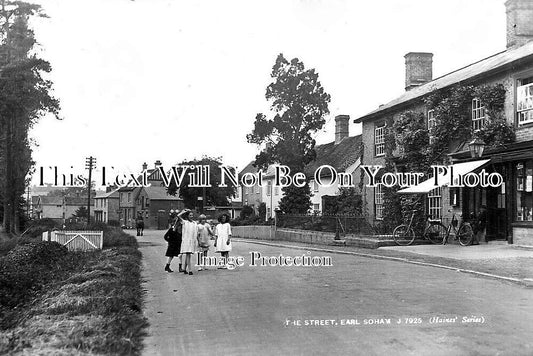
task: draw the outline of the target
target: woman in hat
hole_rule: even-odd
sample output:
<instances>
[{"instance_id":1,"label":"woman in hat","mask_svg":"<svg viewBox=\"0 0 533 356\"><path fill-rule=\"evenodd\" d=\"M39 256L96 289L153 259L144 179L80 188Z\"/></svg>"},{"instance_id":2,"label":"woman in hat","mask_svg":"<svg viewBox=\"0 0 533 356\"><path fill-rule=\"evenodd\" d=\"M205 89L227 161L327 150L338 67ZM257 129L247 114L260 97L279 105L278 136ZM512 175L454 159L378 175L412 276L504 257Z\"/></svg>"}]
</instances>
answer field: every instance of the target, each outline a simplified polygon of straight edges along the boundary
<instances>
[{"instance_id":1,"label":"woman in hat","mask_svg":"<svg viewBox=\"0 0 533 356\"><path fill-rule=\"evenodd\" d=\"M191 256L196 250L197 241L198 233L198 228L196 223L192 219L192 211L188 209L183 209L177 216L181 222L182 228L182 232L181 253L185 255L185 260L183 263L183 273L190 275L192 275Z\"/></svg>"},{"instance_id":2,"label":"woman in hat","mask_svg":"<svg viewBox=\"0 0 533 356\"><path fill-rule=\"evenodd\" d=\"M229 215L223 213L218 219L220 223L216 226L216 230L215 234L216 238L215 242L216 252L221 252L221 257L225 259L227 266L227 261L229 256L229 252L232 250L231 239L232 234L231 229L229 222ZM227 268L226 266L219 268Z\"/></svg>"},{"instance_id":3,"label":"woman in hat","mask_svg":"<svg viewBox=\"0 0 533 356\"><path fill-rule=\"evenodd\" d=\"M203 214L201 214L198 219L199 219L198 226L198 244L199 248L198 257L198 263L200 266L198 270L208 269L204 266L202 262L208 255L210 236L214 236L211 226L206 221L206 216Z\"/></svg>"}]
</instances>

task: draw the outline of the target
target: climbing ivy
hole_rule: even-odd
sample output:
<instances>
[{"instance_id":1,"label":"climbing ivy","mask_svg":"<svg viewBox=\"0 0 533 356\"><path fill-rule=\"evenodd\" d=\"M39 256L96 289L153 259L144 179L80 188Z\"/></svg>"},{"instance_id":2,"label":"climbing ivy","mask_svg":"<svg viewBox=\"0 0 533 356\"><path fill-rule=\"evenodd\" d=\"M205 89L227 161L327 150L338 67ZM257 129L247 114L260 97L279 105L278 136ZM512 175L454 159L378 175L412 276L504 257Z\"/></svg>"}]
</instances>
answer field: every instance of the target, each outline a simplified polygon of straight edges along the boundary
<instances>
[{"instance_id":1,"label":"climbing ivy","mask_svg":"<svg viewBox=\"0 0 533 356\"><path fill-rule=\"evenodd\" d=\"M421 172L429 175L431 165L445 163L447 159L447 154L463 143L475 137L479 137L485 141L487 147L502 145L513 142L515 138L514 127L505 121L504 108L506 89L500 84L493 85L471 86L460 85L436 91L425 98L424 102L428 110L433 110L435 123L430 132L427 126L427 117L425 112L406 111L398 115L396 119L388 118L385 134L385 172ZM383 225L386 230L390 231L402 222L402 216L409 210L423 210L423 202L419 196L397 194L399 187L384 188L384 200ZM473 131L471 118L472 102L473 98L478 98L484 107L487 118L485 126L481 130ZM419 214L419 218L415 224L419 225L423 224L423 214Z\"/></svg>"}]
</instances>

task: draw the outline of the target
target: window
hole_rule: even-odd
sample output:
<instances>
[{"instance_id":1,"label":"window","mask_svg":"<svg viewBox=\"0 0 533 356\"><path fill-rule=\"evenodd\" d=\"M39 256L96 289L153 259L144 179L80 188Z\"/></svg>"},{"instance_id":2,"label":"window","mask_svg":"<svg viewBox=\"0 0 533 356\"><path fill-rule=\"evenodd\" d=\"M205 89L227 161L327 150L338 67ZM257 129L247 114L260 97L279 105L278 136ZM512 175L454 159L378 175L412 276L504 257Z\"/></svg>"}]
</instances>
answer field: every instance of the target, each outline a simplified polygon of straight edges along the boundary
<instances>
[{"instance_id":1,"label":"window","mask_svg":"<svg viewBox=\"0 0 533 356\"><path fill-rule=\"evenodd\" d=\"M383 207L384 209L383 200L383 187L381 183L378 183L374 188L374 193L375 213L375 219L378 220L382 220L383 218Z\"/></svg>"},{"instance_id":2,"label":"window","mask_svg":"<svg viewBox=\"0 0 533 356\"><path fill-rule=\"evenodd\" d=\"M126 201L131 202L131 193L128 193L128 200Z\"/></svg>"},{"instance_id":3,"label":"window","mask_svg":"<svg viewBox=\"0 0 533 356\"><path fill-rule=\"evenodd\" d=\"M429 133L429 135L430 145L433 141L434 137L432 133L432 129L435 127L436 123L435 115L434 114L434 110L428 110L427 115L427 126Z\"/></svg>"},{"instance_id":4,"label":"window","mask_svg":"<svg viewBox=\"0 0 533 356\"><path fill-rule=\"evenodd\" d=\"M318 192L319 190L319 186L317 181L316 180L312 180L312 191L314 192Z\"/></svg>"},{"instance_id":5,"label":"window","mask_svg":"<svg viewBox=\"0 0 533 356\"><path fill-rule=\"evenodd\" d=\"M442 215L442 189L443 188L439 187L434 189L429 192L427 197L428 203L428 213L432 219L441 219Z\"/></svg>"},{"instance_id":6,"label":"window","mask_svg":"<svg viewBox=\"0 0 533 356\"><path fill-rule=\"evenodd\" d=\"M316 203L317 204L313 204L313 212L316 213L320 213L320 204Z\"/></svg>"},{"instance_id":7,"label":"window","mask_svg":"<svg viewBox=\"0 0 533 356\"><path fill-rule=\"evenodd\" d=\"M256 194L259 194L260 192L260 188L258 184L257 186L256 184L255 189Z\"/></svg>"},{"instance_id":8,"label":"window","mask_svg":"<svg viewBox=\"0 0 533 356\"><path fill-rule=\"evenodd\" d=\"M276 196L280 195L279 194L280 189L279 186L276 185L274 188L274 195Z\"/></svg>"},{"instance_id":9,"label":"window","mask_svg":"<svg viewBox=\"0 0 533 356\"><path fill-rule=\"evenodd\" d=\"M381 124L381 125L375 127L375 156L381 156L385 154L385 131L384 133L385 128L385 124Z\"/></svg>"},{"instance_id":10,"label":"window","mask_svg":"<svg viewBox=\"0 0 533 356\"><path fill-rule=\"evenodd\" d=\"M269 196L271 195L272 185L272 181L268 181L267 184L267 188L266 195Z\"/></svg>"},{"instance_id":11,"label":"window","mask_svg":"<svg viewBox=\"0 0 533 356\"><path fill-rule=\"evenodd\" d=\"M517 84L517 105L518 121L518 125L522 125L528 123L533 123L533 77L530 77L519 80Z\"/></svg>"},{"instance_id":12,"label":"window","mask_svg":"<svg viewBox=\"0 0 533 356\"><path fill-rule=\"evenodd\" d=\"M483 106L481 102L478 98L474 98L472 101L472 124L473 130L479 130L485 125L486 119L485 107Z\"/></svg>"},{"instance_id":13,"label":"window","mask_svg":"<svg viewBox=\"0 0 533 356\"><path fill-rule=\"evenodd\" d=\"M428 110L427 115L427 126L428 130L431 130L436 124L436 119L434 114L434 110Z\"/></svg>"},{"instance_id":14,"label":"window","mask_svg":"<svg viewBox=\"0 0 533 356\"><path fill-rule=\"evenodd\" d=\"M533 160L526 160L528 161L523 161L516 164L515 171L517 181L516 188L516 202L517 208L516 221L533 221Z\"/></svg>"}]
</instances>

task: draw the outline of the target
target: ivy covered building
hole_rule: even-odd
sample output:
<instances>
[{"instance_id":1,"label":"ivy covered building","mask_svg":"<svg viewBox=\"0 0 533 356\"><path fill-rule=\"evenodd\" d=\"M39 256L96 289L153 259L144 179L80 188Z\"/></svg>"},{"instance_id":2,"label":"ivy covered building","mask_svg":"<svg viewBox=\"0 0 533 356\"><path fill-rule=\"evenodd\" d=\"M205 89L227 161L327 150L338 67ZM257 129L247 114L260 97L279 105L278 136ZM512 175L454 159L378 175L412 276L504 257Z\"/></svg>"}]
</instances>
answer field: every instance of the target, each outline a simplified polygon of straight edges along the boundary
<instances>
[{"instance_id":1,"label":"ivy covered building","mask_svg":"<svg viewBox=\"0 0 533 356\"><path fill-rule=\"evenodd\" d=\"M364 152L361 165L380 165L386 167L379 172L423 172L431 176L429 166L438 164L453 165L462 173L497 172L502 175L504 182L500 187L451 188L445 185L431 186L421 183L416 186L398 192L398 188L387 188L381 183L374 187L363 186L363 197L367 216L371 223L384 225L387 230L401 221L401 213L414 207L448 224L452 214L470 216L486 208L487 218L486 241L499 240L522 245L533 245L533 41L533 2L526 0L509 0L505 3L507 19L507 49L501 52L435 79L432 78L432 53L409 53L405 56L406 68L405 94L354 121L362 124Z\"/></svg>"}]
</instances>

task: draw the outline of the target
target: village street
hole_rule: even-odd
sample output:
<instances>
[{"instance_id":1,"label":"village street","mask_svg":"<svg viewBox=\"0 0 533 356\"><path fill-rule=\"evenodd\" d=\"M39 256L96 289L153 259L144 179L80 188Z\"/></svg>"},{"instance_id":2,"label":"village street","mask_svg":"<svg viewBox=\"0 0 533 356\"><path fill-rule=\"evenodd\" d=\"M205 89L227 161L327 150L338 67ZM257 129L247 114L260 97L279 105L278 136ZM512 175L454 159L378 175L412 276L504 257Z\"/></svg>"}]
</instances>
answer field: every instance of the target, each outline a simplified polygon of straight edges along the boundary
<instances>
[{"instance_id":1,"label":"village street","mask_svg":"<svg viewBox=\"0 0 533 356\"><path fill-rule=\"evenodd\" d=\"M272 247L236 241L231 255L244 257L244 266L231 270L209 269L190 276L177 272L177 261L173 262L174 273L164 273L166 243L162 240L164 232L151 230L138 239L143 257L143 274L145 293L145 314L150 324L145 342L144 355L326 354L465 355L531 355L533 351L533 289L510 283L478 277L453 271L398 262L338 254L329 254L313 251L309 256L331 256L332 267L250 267L250 251L257 251L266 256L302 256L306 250Z\"/></svg>"}]
</instances>

